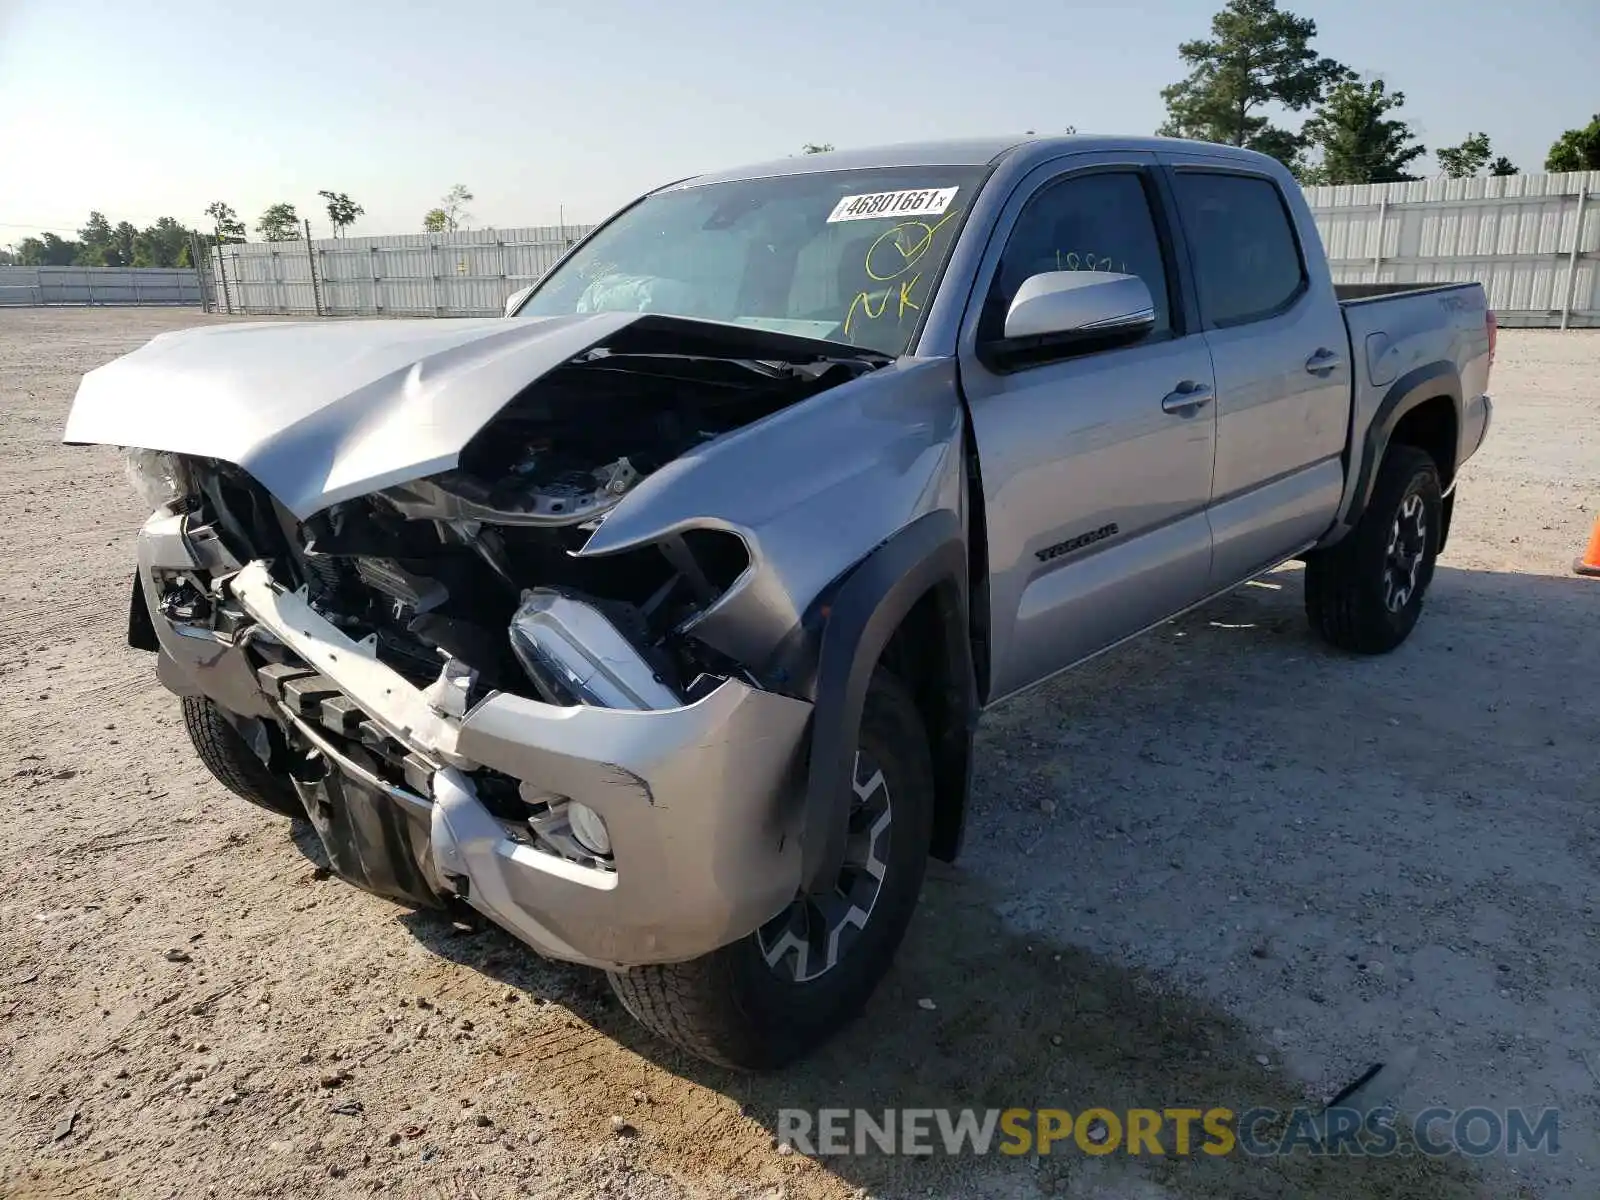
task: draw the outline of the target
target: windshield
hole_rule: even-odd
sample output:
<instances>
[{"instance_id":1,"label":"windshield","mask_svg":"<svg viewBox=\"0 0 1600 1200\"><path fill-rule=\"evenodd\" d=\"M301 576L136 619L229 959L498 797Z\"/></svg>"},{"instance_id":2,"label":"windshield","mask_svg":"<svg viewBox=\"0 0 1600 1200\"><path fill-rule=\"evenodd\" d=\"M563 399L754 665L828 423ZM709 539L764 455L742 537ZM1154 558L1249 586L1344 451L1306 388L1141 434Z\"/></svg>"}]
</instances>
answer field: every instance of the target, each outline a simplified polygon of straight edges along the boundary
<instances>
[{"instance_id":1,"label":"windshield","mask_svg":"<svg viewBox=\"0 0 1600 1200\"><path fill-rule=\"evenodd\" d=\"M541 283L516 315L549 316L606 311L651 312L723 321L847 343L897 356L904 353L937 284L948 254L983 175L981 168L919 167L841 171L688 186L650 195L606 225Z\"/></svg>"}]
</instances>

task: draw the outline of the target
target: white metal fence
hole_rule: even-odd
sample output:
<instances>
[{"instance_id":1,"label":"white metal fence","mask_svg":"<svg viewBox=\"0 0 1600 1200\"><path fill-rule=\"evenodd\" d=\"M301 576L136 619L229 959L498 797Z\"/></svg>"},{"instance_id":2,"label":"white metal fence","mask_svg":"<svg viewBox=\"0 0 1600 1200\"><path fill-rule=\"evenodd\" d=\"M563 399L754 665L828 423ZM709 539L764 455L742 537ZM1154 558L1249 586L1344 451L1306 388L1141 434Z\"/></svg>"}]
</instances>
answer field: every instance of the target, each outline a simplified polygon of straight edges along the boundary
<instances>
[{"instance_id":1,"label":"white metal fence","mask_svg":"<svg viewBox=\"0 0 1600 1200\"><path fill-rule=\"evenodd\" d=\"M1600 172L1452 179L1439 177L1407 183L1309 188L1307 192L1337 283L1482 281L1503 325L1600 328ZM542 276L563 252L593 226L567 226L234 245L213 249L205 302L212 310L244 314L486 316L500 314L505 296Z\"/></svg>"},{"instance_id":2,"label":"white metal fence","mask_svg":"<svg viewBox=\"0 0 1600 1200\"><path fill-rule=\"evenodd\" d=\"M148 268L45 266L0 266L0 306L73 305L201 305L201 274L191 268Z\"/></svg>"},{"instance_id":3,"label":"white metal fence","mask_svg":"<svg viewBox=\"0 0 1600 1200\"><path fill-rule=\"evenodd\" d=\"M1337 283L1482 281L1501 323L1508 326L1600 327L1600 171L1453 180L1439 177L1405 183L1310 188L1306 191Z\"/></svg>"},{"instance_id":4,"label":"white metal fence","mask_svg":"<svg viewBox=\"0 0 1600 1200\"><path fill-rule=\"evenodd\" d=\"M347 316L499 316L507 295L539 279L568 247L593 227L584 225L373 237L227 245L212 250L209 306L218 311L249 315L284 314Z\"/></svg>"}]
</instances>

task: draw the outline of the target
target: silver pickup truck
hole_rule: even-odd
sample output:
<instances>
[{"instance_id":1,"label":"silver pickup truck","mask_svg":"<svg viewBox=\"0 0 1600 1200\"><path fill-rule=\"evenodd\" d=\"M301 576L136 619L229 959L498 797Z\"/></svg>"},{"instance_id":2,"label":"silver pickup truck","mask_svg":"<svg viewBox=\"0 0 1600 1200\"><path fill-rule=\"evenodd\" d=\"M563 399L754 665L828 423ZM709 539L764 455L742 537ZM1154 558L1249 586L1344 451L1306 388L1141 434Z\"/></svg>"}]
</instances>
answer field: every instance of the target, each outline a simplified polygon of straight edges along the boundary
<instances>
[{"instance_id":1,"label":"silver pickup truck","mask_svg":"<svg viewBox=\"0 0 1600 1200\"><path fill-rule=\"evenodd\" d=\"M765 1068L802 1053L851 1017L883 974L913 912L928 856L955 857L968 801L974 727L982 711L1288 559L1303 559L1310 625L1333 646L1361 654L1394 650L1414 626L1449 529L1458 475L1487 432L1495 324L1478 284L1369 288L1341 300L1301 193L1278 162L1243 150L1173 140L1073 137L936 143L799 158L663 186L613 216L495 319L223 324L164 335L83 378L64 440L125 446L134 483L154 510L139 536L129 635L181 702L195 751L222 783L249 801L313 824L339 876L412 905L469 905L544 955L607 970L625 1006L658 1033L714 1061Z\"/></svg>"}]
</instances>

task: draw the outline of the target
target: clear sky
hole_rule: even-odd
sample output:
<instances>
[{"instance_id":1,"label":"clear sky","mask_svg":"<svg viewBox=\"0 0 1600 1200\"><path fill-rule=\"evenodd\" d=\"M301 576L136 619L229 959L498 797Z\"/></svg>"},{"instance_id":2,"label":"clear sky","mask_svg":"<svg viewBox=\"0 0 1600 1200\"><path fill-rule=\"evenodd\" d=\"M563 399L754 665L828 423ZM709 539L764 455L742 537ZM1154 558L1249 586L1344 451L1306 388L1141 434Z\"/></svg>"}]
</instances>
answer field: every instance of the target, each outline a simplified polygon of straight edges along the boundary
<instances>
[{"instance_id":1,"label":"clear sky","mask_svg":"<svg viewBox=\"0 0 1600 1200\"><path fill-rule=\"evenodd\" d=\"M470 0L423 6L407 0L0 0L0 245L50 226L70 233L93 207L141 226L164 214L200 226L209 200L226 199L252 225L266 204L286 199L328 231L317 190L346 191L367 209L353 233L417 232L423 212L456 181L472 189L475 227L596 220L644 188L696 172L794 153L807 140L854 146L942 136L1077 128L1084 132L1149 134L1164 116L1158 89L1182 76L1178 42L1205 35L1219 1L925 0ZM1431 151L1480 128L1524 170L1539 170L1550 141L1600 108L1600 0L1284 0L1281 6L1318 21L1318 50L1405 91L1407 116Z\"/></svg>"}]
</instances>

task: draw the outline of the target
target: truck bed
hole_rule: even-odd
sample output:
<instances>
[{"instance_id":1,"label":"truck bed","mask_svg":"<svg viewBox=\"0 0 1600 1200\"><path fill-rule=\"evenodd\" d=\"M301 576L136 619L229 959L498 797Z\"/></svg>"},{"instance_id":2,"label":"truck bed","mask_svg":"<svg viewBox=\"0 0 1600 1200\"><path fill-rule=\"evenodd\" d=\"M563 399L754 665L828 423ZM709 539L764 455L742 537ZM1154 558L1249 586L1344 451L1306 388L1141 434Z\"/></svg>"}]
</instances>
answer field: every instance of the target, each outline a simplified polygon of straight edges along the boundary
<instances>
[{"instance_id":1,"label":"truck bed","mask_svg":"<svg viewBox=\"0 0 1600 1200\"><path fill-rule=\"evenodd\" d=\"M1334 284L1334 291L1341 304L1348 305L1401 294L1450 289L1474 285L1455 282L1389 282L1385 283L1356 283Z\"/></svg>"}]
</instances>

